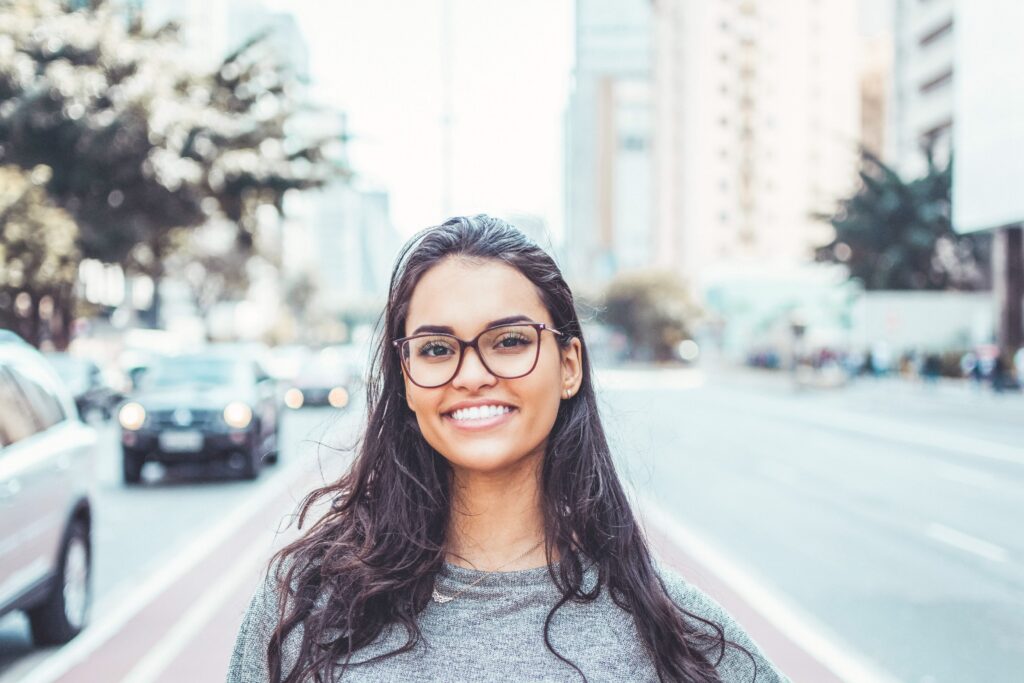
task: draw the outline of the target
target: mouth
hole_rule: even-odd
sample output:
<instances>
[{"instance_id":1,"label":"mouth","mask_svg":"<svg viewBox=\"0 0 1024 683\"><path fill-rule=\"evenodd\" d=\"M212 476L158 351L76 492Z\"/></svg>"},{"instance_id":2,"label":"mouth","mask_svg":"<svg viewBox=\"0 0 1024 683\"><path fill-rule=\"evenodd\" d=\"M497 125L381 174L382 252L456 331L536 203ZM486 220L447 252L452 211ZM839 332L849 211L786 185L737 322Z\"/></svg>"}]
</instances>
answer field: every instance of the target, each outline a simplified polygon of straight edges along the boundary
<instances>
[{"instance_id":1,"label":"mouth","mask_svg":"<svg viewBox=\"0 0 1024 683\"><path fill-rule=\"evenodd\" d=\"M444 421L458 429L469 431L476 431L488 429L501 425L511 420L513 415L518 412L517 408L505 405L493 405L476 407L456 410L442 415Z\"/></svg>"}]
</instances>

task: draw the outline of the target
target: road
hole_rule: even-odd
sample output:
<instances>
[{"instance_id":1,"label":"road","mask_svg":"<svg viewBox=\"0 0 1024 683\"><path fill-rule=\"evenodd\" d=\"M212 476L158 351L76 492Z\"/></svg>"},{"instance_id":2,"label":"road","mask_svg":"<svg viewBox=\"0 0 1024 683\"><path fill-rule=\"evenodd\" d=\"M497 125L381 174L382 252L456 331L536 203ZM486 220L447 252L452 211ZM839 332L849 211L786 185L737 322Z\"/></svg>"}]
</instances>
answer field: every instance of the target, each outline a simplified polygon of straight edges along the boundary
<instances>
[{"instance_id":1,"label":"road","mask_svg":"<svg viewBox=\"0 0 1024 683\"><path fill-rule=\"evenodd\" d=\"M660 553L724 603L795 680L893 680L921 683L1017 680L1024 644L1024 399L894 381L864 382L842 390L797 390L784 375L732 371L710 374L695 370L609 370L598 373L602 410L623 476L631 486ZM346 452L316 446L316 441L350 442L361 415L356 409L338 416L327 410L290 414L284 424L282 461L255 483L185 476L153 480L145 487L126 490L120 483L113 429L97 466L97 597L93 627L69 647L32 651L19 616L0 621L0 683L112 680L146 683L222 680L235 628L273 542L280 521L305 491L345 464Z\"/></svg>"},{"instance_id":2,"label":"road","mask_svg":"<svg viewBox=\"0 0 1024 683\"><path fill-rule=\"evenodd\" d=\"M744 372L706 377L700 372L612 372L603 374L606 420L626 477L671 516L682 521L796 607L844 649L858 654L894 679L918 683L1019 681L1024 647L1024 399L885 380L865 381L847 390L797 390L785 376Z\"/></svg>"}]
</instances>

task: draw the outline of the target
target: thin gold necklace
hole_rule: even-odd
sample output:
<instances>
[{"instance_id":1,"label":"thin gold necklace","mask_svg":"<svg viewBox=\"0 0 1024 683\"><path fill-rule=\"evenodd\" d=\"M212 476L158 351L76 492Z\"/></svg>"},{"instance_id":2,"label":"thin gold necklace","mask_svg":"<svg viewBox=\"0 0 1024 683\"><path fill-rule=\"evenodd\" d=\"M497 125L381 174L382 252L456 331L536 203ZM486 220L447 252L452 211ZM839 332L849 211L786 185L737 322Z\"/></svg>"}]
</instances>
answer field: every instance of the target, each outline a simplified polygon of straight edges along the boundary
<instances>
[{"instance_id":1,"label":"thin gold necklace","mask_svg":"<svg viewBox=\"0 0 1024 683\"><path fill-rule=\"evenodd\" d=\"M495 569L485 573L471 584L453 595L445 595L437 591L436 582L432 592L432 599L437 603L442 604L450 602L475 586L490 576L498 572L505 567L510 565L523 559L539 547L543 543L543 539L520 555Z\"/></svg>"}]
</instances>

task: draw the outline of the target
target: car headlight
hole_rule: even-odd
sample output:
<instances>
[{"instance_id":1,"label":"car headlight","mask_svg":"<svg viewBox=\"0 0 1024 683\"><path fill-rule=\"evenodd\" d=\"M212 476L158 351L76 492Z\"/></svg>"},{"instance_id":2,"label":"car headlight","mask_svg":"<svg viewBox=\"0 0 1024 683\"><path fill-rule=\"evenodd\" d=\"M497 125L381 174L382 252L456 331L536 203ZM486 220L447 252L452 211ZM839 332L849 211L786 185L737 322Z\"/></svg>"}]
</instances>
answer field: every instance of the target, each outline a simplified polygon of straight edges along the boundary
<instances>
[{"instance_id":1,"label":"car headlight","mask_svg":"<svg viewBox=\"0 0 1024 683\"><path fill-rule=\"evenodd\" d=\"M348 404L349 400L348 392L343 387L335 387L328 393L328 400L331 406L337 408L343 408Z\"/></svg>"},{"instance_id":2,"label":"car headlight","mask_svg":"<svg viewBox=\"0 0 1024 683\"><path fill-rule=\"evenodd\" d=\"M290 388L285 392L284 401L286 406L292 409L300 409L304 403L304 396L301 390L297 388Z\"/></svg>"},{"instance_id":3,"label":"car headlight","mask_svg":"<svg viewBox=\"0 0 1024 683\"><path fill-rule=\"evenodd\" d=\"M241 429L246 427L251 423L253 415L252 410L249 406L241 402L232 402L223 410L223 420L231 427Z\"/></svg>"},{"instance_id":4,"label":"car headlight","mask_svg":"<svg viewBox=\"0 0 1024 683\"><path fill-rule=\"evenodd\" d=\"M122 406L118 414L119 422L124 429L134 431L140 429L144 424L146 417L146 412L143 406L136 402L129 402Z\"/></svg>"}]
</instances>

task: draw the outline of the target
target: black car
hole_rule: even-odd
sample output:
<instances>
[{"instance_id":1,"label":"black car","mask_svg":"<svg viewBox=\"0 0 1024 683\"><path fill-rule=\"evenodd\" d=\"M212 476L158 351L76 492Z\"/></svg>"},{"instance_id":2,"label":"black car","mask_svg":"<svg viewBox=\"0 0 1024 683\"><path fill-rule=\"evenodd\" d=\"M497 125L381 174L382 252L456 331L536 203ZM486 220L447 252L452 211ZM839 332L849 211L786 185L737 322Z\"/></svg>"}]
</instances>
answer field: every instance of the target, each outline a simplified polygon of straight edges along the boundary
<instances>
[{"instance_id":1,"label":"black car","mask_svg":"<svg viewBox=\"0 0 1024 683\"><path fill-rule=\"evenodd\" d=\"M45 356L71 391L80 414L84 417L97 413L104 419L109 419L124 397L107 383L99 366L91 360L65 353L50 353Z\"/></svg>"},{"instance_id":2,"label":"black car","mask_svg":"<svg viewBox=\"0 0 1024 683\"><path fill-rule=\"evenodd\" d=\"M118 409L118 420L122 428L123 474L126 484L139 483L143 465L150 461L171 465L185 463L225 461L238 469L245 478L256 479L264 461L272 463L277 459L278 406L275 383L255 359L227 351L209 352L168 357L156 361L141 378L138 391Z\"/></svg>"},{"instance_id":3,"label":"black car","mask_svg":"<svg viewBox=\"0 0 1024 683\"><path fill-rule=\"evenodd\" d=\"M23 610L28 616L34 642L38 645L61 644L76 636L87 624L91 599L91 556L92 510L90 502L91 476L97 443L96 431L81 421L69 392L40 353L10 332L0 331L0 424L0 616L13 610Z\"/></svg>"}]
</instances>

